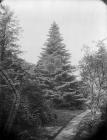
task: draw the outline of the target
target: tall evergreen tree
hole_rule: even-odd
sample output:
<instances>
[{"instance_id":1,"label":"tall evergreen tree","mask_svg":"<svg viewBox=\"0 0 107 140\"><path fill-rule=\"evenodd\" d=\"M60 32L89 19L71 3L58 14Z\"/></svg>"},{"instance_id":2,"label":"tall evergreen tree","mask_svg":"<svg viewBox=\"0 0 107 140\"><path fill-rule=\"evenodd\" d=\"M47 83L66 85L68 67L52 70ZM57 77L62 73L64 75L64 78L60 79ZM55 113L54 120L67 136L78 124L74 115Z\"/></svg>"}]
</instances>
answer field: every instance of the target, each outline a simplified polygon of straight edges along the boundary
<instances>
[{"instance_id":1,"label":"tall evergreen tree","mask_svg":"<svg viewBox=\"0 0 107 140\"><path fill-rule=\"evenodd\" d=\"M41 54L40 60L39 60L35 70L39 85L40 85L44 92L46 97L62 97L68 94L72 94L74 98L75 95L74 92L76 93L77 86L77 82L75 77L73 74L74 69L75 71L75 67L71 65L70 60L70 55L66 49L64 42L63 44L63 39L60 34L58 25L54 22L53 23L49 31L48 38L45 44L44 45L43 51ZM78 97L79 99L79 96Z\"/></svg>"}]
</instances>

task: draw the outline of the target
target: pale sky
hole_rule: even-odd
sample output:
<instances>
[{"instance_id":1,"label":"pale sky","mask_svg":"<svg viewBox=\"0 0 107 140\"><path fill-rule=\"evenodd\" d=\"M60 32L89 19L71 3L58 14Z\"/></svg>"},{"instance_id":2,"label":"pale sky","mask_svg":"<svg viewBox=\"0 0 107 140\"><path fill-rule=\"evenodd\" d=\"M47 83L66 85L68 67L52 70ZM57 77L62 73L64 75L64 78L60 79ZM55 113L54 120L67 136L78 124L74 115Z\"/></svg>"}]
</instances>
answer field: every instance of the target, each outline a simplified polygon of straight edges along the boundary
<instances>
[{"instance_id":1,"label":"pale sky","mask_svg":"<svg viewBox=\"0 0 107 140\"><path fill-rule=\"evenodd\" d=\"M71 60L73 65L74 64L78 64L78 61L82 58L82 54L81 50L84 44L88 45L93 46L93 41L101 40L107 37L107 7L99 0L4 0L4 4L5 3L10 6L11 9L15 11L15 14L17 17L23 30L23 35L20 39L21 46L24 53L22 57L25 58L26 61L31 62L36 64L38 60L38 56L40 56L41 49L47 38L47 35L50 27L54 20L59 25L60 31L64 40L63 42L65 43L67 49L72 56Z\"/></svg>"}]
</instances>

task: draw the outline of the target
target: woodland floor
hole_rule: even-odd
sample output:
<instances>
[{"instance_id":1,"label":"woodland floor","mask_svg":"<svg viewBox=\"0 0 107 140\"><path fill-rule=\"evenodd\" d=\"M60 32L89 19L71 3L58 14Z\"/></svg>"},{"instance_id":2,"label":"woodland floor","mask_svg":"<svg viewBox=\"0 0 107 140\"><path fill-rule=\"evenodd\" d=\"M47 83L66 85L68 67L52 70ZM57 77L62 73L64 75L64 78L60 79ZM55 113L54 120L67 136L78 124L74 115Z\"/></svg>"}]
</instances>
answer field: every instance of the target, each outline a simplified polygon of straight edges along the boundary
<instances>
[{"instance_id":1,"label":"woodland floor","mask_svg":"<svg viewBox=\"0 0 107 140\"><path fill-rule=\"evenodd\" d=\"M81 110L58 110L54 109L53 112L55 115L56 113L57 118L55 122L50 123L50 126L61 126L65 125L76 116L81 113L85 111Z\"/></svg>"},{"instance_id":2,"label":"woodland floor","mask_svg":"<svg viewBox=\"0 0 107 140\"><path fill-rule=\"evenodd\" d=\"M67 110L54 110L54 113L58 114L57 115L57 119L55 123L51 124L49 125L51 126L46 127L47 130L49 135L53 136L54 135L59 131L61 132L56 136L55 140L63 140L64 137L64 140L66 140L65 137L69 137L73 134L72 133L74 134L74 130L80 121L81 121L82 117L85 117L83 116L87 114L86 110L85 112L82 110L77 110L73 111Z\"/></svg>"},{"instance_id":3,"label":"woodland floor","mask_svg":"<svg viewBox=\"0 0 107 140\"><path fill-rule=\"evenodd\" d=\"M56 136L55 140L71 140L72 137L76 134L77 130L77 128L80 122L82 121L83 117L87 115L90 111L91 110L86 110L85 112L81 113L75 117L70 121L69 122L63 130Z\"/></svg>"}]
</instances>

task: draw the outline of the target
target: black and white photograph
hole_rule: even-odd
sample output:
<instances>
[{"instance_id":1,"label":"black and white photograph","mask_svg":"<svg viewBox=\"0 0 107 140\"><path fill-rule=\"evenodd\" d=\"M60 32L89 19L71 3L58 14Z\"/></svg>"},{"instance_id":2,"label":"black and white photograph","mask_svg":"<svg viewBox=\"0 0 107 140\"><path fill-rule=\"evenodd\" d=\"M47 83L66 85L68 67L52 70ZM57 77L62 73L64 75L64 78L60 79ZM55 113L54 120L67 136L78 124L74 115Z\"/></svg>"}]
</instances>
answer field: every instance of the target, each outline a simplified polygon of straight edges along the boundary
<instances>
[{"instance_id":1,"label":"black and white photograph","mask_svg":"<svg viewBox=\"0 0 107 140\"><path fill-rule=\"evenodd\" d=\"M107 140L107 0L0 0L0 140Z\"/></svg>"}]
</instances>

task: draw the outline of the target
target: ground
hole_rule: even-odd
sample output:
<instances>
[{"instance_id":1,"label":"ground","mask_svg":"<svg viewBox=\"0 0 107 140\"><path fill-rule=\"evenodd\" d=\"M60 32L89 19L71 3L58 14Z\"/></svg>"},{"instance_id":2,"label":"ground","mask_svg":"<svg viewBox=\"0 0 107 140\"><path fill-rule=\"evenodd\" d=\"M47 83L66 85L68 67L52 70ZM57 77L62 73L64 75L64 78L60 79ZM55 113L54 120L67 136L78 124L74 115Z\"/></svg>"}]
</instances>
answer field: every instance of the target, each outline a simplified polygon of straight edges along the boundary
<instances>
[{"instance_id":1,"label":"ground","mask_svg":"<svg viewBox=\"0 0 107 140\"><path fill-rule=\"evenodd\" d=\"M87 110L79 114L71 120L69 122L63 129L56 137L55 140L71 140L71 138L72 138L76 135L79 123L83 120L83 117L87 115L90 111L91 110Z\"/></svg>"},{"instance_id":2,"label":"ground","mask_svg":"<svg viewBox=\"0 0 107 140\"><path fill-rule=\"evenodd\" d=\"M83 110L54 110L53 112L57 115L57 119L53 124L52 122L49 126L45 127L47 131L46 130L47 135L51 136L55 136L56 133L59 133L59 130L61 132L65 127L66 129L66 127L70 122L71 120L83 112L85 111Z\"/></svg>"},{"instance_id":3,"label":"ground","mask_svg":"<svg viewBox=\"0 0 107 140\"><path fill-rule=\"evenodd\" d=\"M69 121L79 114L85 111L81 110L58 110L54 109L53 111L54 115L55 113L57 117L56 121L51 123L50 126L62 126L69 122Z\"/></svg>"}]
</instances>

